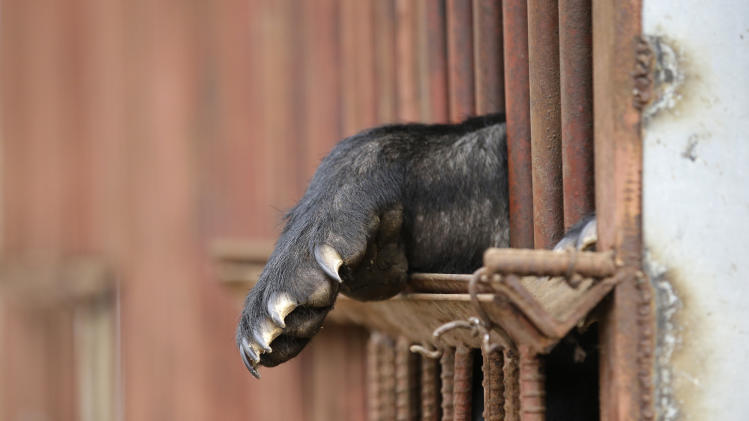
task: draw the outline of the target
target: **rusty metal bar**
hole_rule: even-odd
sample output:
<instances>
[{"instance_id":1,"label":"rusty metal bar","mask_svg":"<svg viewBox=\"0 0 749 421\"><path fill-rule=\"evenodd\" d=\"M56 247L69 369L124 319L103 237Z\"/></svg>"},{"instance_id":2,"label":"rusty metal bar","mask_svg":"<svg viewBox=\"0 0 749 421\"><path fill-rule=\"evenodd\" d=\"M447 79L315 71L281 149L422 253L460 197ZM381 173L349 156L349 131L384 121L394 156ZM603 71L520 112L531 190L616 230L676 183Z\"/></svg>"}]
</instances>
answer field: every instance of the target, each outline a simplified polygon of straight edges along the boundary
<instances>
[{"instance_id":1,"label":"rusty metal bar","mask_svg":"<svg viewBox=\"0 0 749 421\"><path fill-rule=\"evenodd\" d=\"M551 248L563 235L563 216L561 174L561 141L558 25L557 0L528 0L528 41L530 96L532 176L533 193L534 247L541 249Z\"/></svg>"},{"instance_id":2,"label":"rusty metal bar","mask_svg":"<svg viewBox=\"0 0 749 421\"><path fill-rule=\"evenodd\" d=\"M420 405L418 397L418 385L417 381L418 371L418 355L409 351L410 343L408 339L404 337L399 337L396 344L396 357L395 361L396 373L396 420L401 421L417 420Z\"/></svg>"},{"instance_id":3,"label":"rusty metal bar","mask_svg":"<svg viewBox=\"0 0 749 421\"><path fill-rule=\"evenodd\" d=\"M545 418L545 388L543 363L542 359L527 346L521 346L519 349L519 372L521 421L543 421Z\"/></svg>"},{"instance_id":4,"label":"rusty metal bar","mask_svg":"<svg viewBox=\"0 0 749 421\"><path fill-rule=\"evenodd\" d=\"M440 359L441 373L441 393L442 421L453 421L454 417L454 404L453 400L454 386L455 358L456 351L455 348L445 348Z\"/></svg>"},{"instance_id":5,"label":"rusty metal bar","mask_svg":"<svg viewBox=\"0 0 749 421\"><path fill-rule=\"evenodd\" d=\"M380 399L383 386L379 368L381 364L378 346L379 338L379 333L375 332L371 332L370 336L367 343L366 353L367 375L367 419L371 421L378 421L382 419L382 403Z\"/></svg>"},{"instance_id":6,"label":"rusty metal bar","mask_svg":"<svg viewBox=\"0 0 749 421\"><path fill-rule=\"evenodd\" d=\"M470 0L447 0L446 4L447 20L447 46L448 68L449 110L449 117L452 122L458 122L475 113L475 96L473 60L472 9Z\"/></svg>"},{"instance_id":7,"label":"rusty metal bar","mask_svg":"<svg viewBox=\"0 0 749 421\"><path fill-rule=\"evenodd\" d=\"M520 404L519 395L519 359L517 353L512 350L506 349L503 351L504 357L504 364L503 368L504 382L504 421L518 421Z\"/></svg>"},{"instance_id":8,"label":"rusty metal bar","mask_svg":"<svg viewBox=\"0 0 749 421\"><path fill-rule=\"evenodd\" d=\"M523 0L502 0L504 53L505 103L507 122L508 178L510 213L510 243L513 248L533 248L533 208L531 158L530 114L529 97L527 1Z\"/></svg>"},{"instance_id":9,"label":"rusty metal bar","mask_svg":"<svg viewBox=\"0 0 749 421\"><path fill-rule=\"evenodd\" d=\"M395 419L396 413L396 390L395 347L392 339L382 335L378 345L378 350L380 365L379 370L379 374L381 381L381 394L379 398L381 413L380 411L381 419L388 420Z\"/></svg>"},{"instance_id":10,"label":"rusty metal bar","mask_svg":"<svg viewBox=\"0 0 749 421\"><path fill-rule=\"evenodd\" d=\"M473 16L475 53L476 111L479 115L505 111L504 102L504 84L502 40L502 11L501 2L497 0L473 0Z\"/></svg>"},{"instance_id":11,"label":"rusty metal bar","mask_svg":"<svg viewBox=\"0 0 749 421\"><path fill-rule=\"evenodd\" d=\"M439 364L436 359L428 358L421 358L421 421L435 421L439 420L440 412L439 401Z\"/></svg>"},{"instance_id":12,"label":"rusty metal bar","mask_svg":"<svg viewBox=\"0 0 749 421\"><path fill-rule=\"evenodd\" d=\"M454 294L468 293L468 288L472 275L464 274L448 274L426 273L414 273L409 277L408 288L414 292L426 292L431 293ZM492 291L481 284L479 292L490 292Z\"/></svg>"},{"instance_id":13,"label":"rusty metal bar","mask_svg":"<svg viewBox=\"0 0 749 421\"><path fill-rule=\"evenodd\" d=\"M394 0L378 0L373 2L374 49L375 61L374 59L375 72L374 76L377 123L382 124L396 122L396 98L395 31L395 7Z\"/></svg>"},{"instance_id":14,"label":"rusty metal bar","mask_svg":"<svg viewBox=\"0 0 749 421\"><path fill-rule=\"evenodd\" d=\"M473 359L472 350L464 346L458 346L455 352L455 367L454 378L453 401L454 412L453 421L467 421L471 419L472 387Z\"/></svg>"},{"instance_id":15,"label":"rusty metal bar","mask_svg":"<svg viewBox=\"0 0 749 421\"><path fill-rule=\"evenodd\" d=\"M417 58L415 49L416 45L416 17L415 3L410 0L396 0L396 81L398 118L402 121L418 121L420 112L418 101Z\"/></svg>"},{"instance_id":16,"label":"rusty metal bar","mask_svg":"<svg viewBox=\"0 0 749 421\"><path fill-rule=\"evenodd\" d=\"M503 421L505 408L505 394L503 368L504 360L502 351L487 352L486 350L482 351L483 362L482 367L483 373L484 407L483 417L485 421Z\"/></svg>"},{"instance_id":17,"label":"rusty metal bar","mask_svg":"<svg viewBox=\"0 0 749 421\"><path fill-rule=\"evenodd\" d=\"M602 0L593 2L593 51L594 81L595 195L598 224L598 250L613 250L625 266L638 271L642 264L641 200L642 178L642 143L640 130L641 116L634 103L635 70L648 55L638 42L641 31L641 0ZM605 310L600 332L601 416L602 421L620 421L634 419L653 419L652 361L654 321L650 284L640 277L618 284Z\"/></svg>"},{"instance_id":18,"label":"rusty metal bar","mask_svg":"<svg viewBox=\"0 0 749 421\"><path fill-rule=\"evenodd\" d=\"M448 120L447 64L446 51L446 21L445 0L418 0L417 6L420 26L419 37L420 72L421 106L422 120L432 122L444 122Z\"/></svg>"},{"instance_id":19,"label":"rusty metal bar","mask_svg":"<svg viewBox=\"0 0 749 421\"><path fill-rule=\"evenodd\" d=\"M592 30L591 0L559 0L559 31L560 69L562 162L564 206L564 228L568 229L594 210L593 125Z\"/></svg>"},{"instance_id":20,"label":"rusty metal bar","mask_svg":"<svg viewBox=\"0 0 749 421\"><path fill-rule=\"evenodd\" d=\"M484 266L491 272L509 274L544 276L564 276L575 274L585 277L601 278L611 276L615 273L617 267L612 252L557 252L549 250L507 249L490 248L484 252Z\"/></svg>"}]
</instances>

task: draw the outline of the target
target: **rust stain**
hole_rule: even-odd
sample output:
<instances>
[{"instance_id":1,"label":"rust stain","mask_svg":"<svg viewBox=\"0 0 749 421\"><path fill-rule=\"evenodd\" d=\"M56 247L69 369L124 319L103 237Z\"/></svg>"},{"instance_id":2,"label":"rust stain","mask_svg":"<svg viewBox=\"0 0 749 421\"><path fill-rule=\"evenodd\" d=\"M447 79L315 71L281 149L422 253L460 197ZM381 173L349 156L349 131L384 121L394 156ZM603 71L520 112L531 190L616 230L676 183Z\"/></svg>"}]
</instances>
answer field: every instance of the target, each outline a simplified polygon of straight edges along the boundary
<instances>
[{"instance_id":1,"label":"rust stain","mask_svg":"<svg viewBox=\"0 0 749 421\"><path fill-rule=\"evenodd\" d=\"M684 54L678 52L674 42L658 36L646 36L639 39L637 45L637 59L633 77L634 77L635 106L639 106L643 113L643 118L646 124L656 115L663 110L673 110L682 100L681 91L686 78L684 68Z\"/></svg>"}]
</instances>

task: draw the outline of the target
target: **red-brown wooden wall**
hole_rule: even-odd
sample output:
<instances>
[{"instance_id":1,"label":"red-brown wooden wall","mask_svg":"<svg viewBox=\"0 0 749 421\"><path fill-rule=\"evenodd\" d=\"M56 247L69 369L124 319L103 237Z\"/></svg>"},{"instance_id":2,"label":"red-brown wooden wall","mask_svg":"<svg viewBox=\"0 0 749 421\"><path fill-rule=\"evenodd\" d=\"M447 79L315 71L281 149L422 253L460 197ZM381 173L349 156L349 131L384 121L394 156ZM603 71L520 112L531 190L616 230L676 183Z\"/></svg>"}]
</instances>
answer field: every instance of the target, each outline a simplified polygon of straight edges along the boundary
<instances>
[{"instance_id":1,"label":"red-brown wooden wall","mask_svg":"<svg viewBox=\"0 0 749 421\"><path fill-rule=\"evenodd\" d=\"M0 80L2 84L2 257L4 261L61 262L80 255L96 257L107 263L118 278L121 322L121 412L126 420L189 420L364 419L363 332L353 328L327 328L298 359L264 372L260 383L249 377L232 341L240 303L216 281L207 250L215 238L274 239L281 215L299 197L321 158L341 137L373 124L402 120L440 121L504 109L501 52L473 57L474 43L485 52L501 47L499 1L359 0L68 0L3 0L0 18ZM0 304L0 419L15 420L35 415L62 420L77 419L71 308L62 306L40 310L5 294Z\"/></svg>"},{"instance_id":2,"label":"red-brown wooden wall","mask_svg":"<svg viewBox=\"0 0 749 421\"><path fill-rule=\"evenodd\" d=\"M120 281L121 325L122 409L126 420L352 419L363 416L363 369L360 361L364 338L356 330L347 343L332 331L316 342L333 342L333 346L310 350L293 362L265 372L261 383L251 378L243 367L232 340L240 303L214 279L208 251L210 241L222 237L272 239L278 230L281 212L295 201L323 154L339 139L344 125L349 132L375 121L341 112L359 97L342 95L341 84L363 81L341 81L341 66L359 66L361 52L344 45L339 34L358 26L339 16L336 1L246 0L199 1L106 0L8 0L2 2L0 33L2 40L2 256L4 261L56 262L80 255L97 256L110 264ZM0 419L78 419L73 361L72 310L64 306L41 310L5 294L0 309ZM349 365L347 379L315 362L325 357ZM348 401L325 391L327 383L351 389ZM351 348L354 359L347 363L345 347Z\"/></svg>"}]
</instances>

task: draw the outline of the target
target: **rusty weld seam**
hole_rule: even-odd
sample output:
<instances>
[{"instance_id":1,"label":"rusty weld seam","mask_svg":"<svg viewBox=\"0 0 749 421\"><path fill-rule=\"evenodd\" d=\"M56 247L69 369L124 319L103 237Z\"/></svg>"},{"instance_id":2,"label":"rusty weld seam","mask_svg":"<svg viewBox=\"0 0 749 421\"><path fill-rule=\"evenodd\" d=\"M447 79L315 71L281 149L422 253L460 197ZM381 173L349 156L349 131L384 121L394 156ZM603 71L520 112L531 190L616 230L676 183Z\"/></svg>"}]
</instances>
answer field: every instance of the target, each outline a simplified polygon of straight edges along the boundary
<instances>
[{"instance_id":1,"label":"rusty weld seam","mask_svg":"<svg viewBox=\"0 0 749 421\"><path fill-rule=\"evenodd\" d=\"M635 66L632 75L634 85L633 90L633 107L641 112L653 99L654 91L653 75L654 61L654 55L653 50L649 42L643 37L638 37L635 48Z\"/></svg>"},{"instance_id":2,"label":"rusty weld seam","mask_svg":"<svg viewBox=\"0 0 749 421\"><path fill-rule=\"evenodd\" d=\"M640 384L640 413L643 420L652 421L655 417L653 402L654 390L653 378L654 362L654 319L655 321L652 285L649 279L642 271L638 271L636 277L636 286L639 296L639 302L637 318L639 336L637 361L638 369L638 377Z\"/></svg>"}]
</instances>

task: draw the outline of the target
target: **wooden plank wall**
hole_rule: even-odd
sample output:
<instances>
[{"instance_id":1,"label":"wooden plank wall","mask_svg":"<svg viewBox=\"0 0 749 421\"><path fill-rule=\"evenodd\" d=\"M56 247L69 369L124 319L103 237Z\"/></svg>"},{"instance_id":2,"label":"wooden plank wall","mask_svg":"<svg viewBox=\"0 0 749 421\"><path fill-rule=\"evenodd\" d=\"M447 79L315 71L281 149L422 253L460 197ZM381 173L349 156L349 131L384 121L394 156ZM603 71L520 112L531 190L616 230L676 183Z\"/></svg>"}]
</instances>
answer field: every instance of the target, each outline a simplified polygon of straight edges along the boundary
<instances>
[{"instance_id":1,"label":"wooden plank wall","mask_svg":"<svg viewBox=\"0 0 749 421\"><path fill-rule=\"evenodd\" d=\"M241 304L215 281L207 248L215 238L274 240L282 213L298 199L321 158L341 138L367 126L401 120L446 121L473 113L503 110L501 52L473 57L472 46L502 47L488 37L498 33L498 22L488 22L480 12L494 1L455 2L415 0L219 0L212 2L193 0L2 0L0 19L0 53L2 172L2 260L63 261L79 255L96 256L111 266L119 283L118 412L123 420L361 419L365 418L364 361L365 333L355 328L328 327L298 359L264 372L262 382L254 381L243 368L232 338ZM3 294L0 298L0 420L37 418L78 420L71 307L40 310ZM449 9L461 6L461 14L448 17ZM472 25L491 25L472 35ZM448 66L449 58L462 66Z\"/></svg>"},{"instance_id":2,"label":"wooden plank wall","mask_svg":"<svg viewBox=\"0 0 749 421\"><path fill-rule=\"evenodd\" d=\"M342 30L361 30L352 19L365 19L359 10L344 16L337 1L266 0L224 0L210 3L184 0L101 0L41 1L4 0L0 19L2 104L2 260L61 261L80 255L98 256L111 265L120 281L121 348L120 407L114 408L127 420L361 419L364 415L363 332L353 328L328 329L301 358L263 373L263 381L254 381L242 366L233 339L240 303L213 278L207 245L216 238L235 237L269 241L277 235L281 213L298 198L317 163L343 133L374 123L373 111L355 107L352 117L341 111L353 101L368 107L372 99L343 96L342 84L366 84L360 80L343 80L340 66L360 66L360 51L340 44ZM41 310L3 294L0 313L0 419L79 419L72 339L73 309L63 306ZM341 379L339 364L345 364L347 376Z\"/></svg>"}]
</instances>

